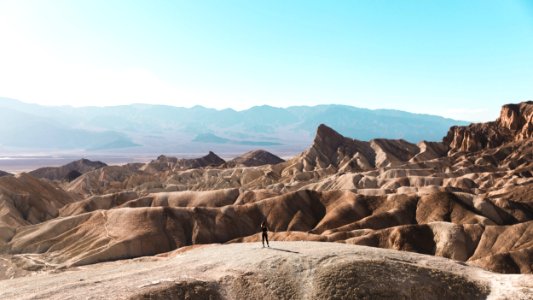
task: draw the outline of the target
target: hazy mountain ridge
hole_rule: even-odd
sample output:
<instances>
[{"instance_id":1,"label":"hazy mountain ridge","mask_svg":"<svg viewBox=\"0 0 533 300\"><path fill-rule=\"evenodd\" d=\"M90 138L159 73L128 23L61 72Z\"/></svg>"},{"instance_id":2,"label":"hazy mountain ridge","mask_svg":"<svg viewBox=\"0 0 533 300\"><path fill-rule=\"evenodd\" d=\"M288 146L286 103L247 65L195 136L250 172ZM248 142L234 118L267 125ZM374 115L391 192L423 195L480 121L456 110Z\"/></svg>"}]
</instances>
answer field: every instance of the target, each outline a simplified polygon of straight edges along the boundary
<instances>
[{"instance_id":1,"label":"hazy mountain ridge","mask_svg":"<svg viewBox=\"0 0 533 300\"><path fill-rule=\"evenodd\" d=\"M27 149L42 149L59 148L66 149L105 150L138 146L127 151L142 151L146 149L161 149L166 146L169 151L203 153L210 144L224 144L227 150L242 151L258 146L295 153L304 149L312 140L316 127L323 123L328 124L344 135L363 140L368 140L379 137L384 138L404 139L411 142L417 142L423 140L439 141L452 125L464 125L468 123L436 116L416 114L392 110L372 110L340 105L297 106L285 108L279 108L263 105L240 111L229 109L219 110L196 106L188 108L159 105L137 104L107 107L77 107L61 106L51 107L25 103L10 99L0 98L1 115L7 119L9 124L16 124L17 128L7 127L0 131L0 146Z\"/></svg>"},{"instance_id":2,"label":"hazy mountain ridge","mask_svg":"<svg viewBox=\"0 0 533 300\"><path fill-rule=\"evenodd\" d=\"M114 131L102 129L98 130L91 130L80 128L74 123L68 124L68 118L61 119L61 115L54 116L55 112L49 111L42 115L37 115L4 107L0 107L0 119L4 122L0 128L0 146L28 149L47 149L51 150L78 149L101 149L131 147L136 145L125 134ZM46 116L49 112L51 116Z\"/></svg>"}]
</instances>

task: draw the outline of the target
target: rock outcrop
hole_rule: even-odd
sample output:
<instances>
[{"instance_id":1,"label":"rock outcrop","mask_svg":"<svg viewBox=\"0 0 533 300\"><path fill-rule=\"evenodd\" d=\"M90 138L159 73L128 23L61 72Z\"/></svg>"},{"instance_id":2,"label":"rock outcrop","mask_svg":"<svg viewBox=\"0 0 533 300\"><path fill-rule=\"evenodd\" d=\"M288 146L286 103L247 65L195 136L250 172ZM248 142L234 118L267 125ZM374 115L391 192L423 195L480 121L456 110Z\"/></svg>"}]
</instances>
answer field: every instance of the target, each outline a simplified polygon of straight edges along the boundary
<instances>
[{"instance_id":1,"label":"rock outcrop","mask_svg":"<svg viewBox=\"0 0 533 300\"><path fill-rule=\"evenodd\" d=\"M192 159L179 159L177 162L175 167L179 169L190 169L195 168L214 167L219 166L225 163L225 161L213 152L209 151L207 155L200 158Z\"/></svg>"},{"instance_id":2,"label":"rock outcrop","mask_svg":"<svg viewBox=\"0 0 533 300\"><path fill-rule=\"evenodd\" d=\"M179 159L175 157L168 157L164 155L159 156L156 160L154 160L142 167L142 170L150 173L154 173L166 171L177 170L184 170L196 168L215 167L223 165L225 161L213 152L211 150L207 155L199 158L187 159Z\"/></svg>"},{"instance_id":3,"label":"rock outcrop","mask_svg":"<svg viewBox=\"0 0 533 300\"><path fill-rule=\"evenodd\" d=\"M0 177L7 176L11 176L13 175L9 173L4 171L0 170Z\"/></svg>"},{"instance_id":4,"label":"rock outcrop","mask_svg":"<svg viewBox=\"0 0 533 300\"><path fill-rule=\"evenodd\" d=\"M321 124L318 128L315 138L311 147L298 157L289 161L293 165L288 169L296 169L296 171L303 171L307 172L321 169L326 171L329 167L329 172L334 173L340 170L369 170L375 168L375 158L376 154L369 143L348 138L341 135L328 126Z\"/></svg>"},{"instance_id":5,"label":"rock outcrop","mask_svg":"<svg viewBox=\"0 0 533 300\"><path fill-rule=\"evenodd\" d=\"M28 225L37 224L55 218L59 215L59 209L63 206L76 200L70 194L47 183L39 180L26 173L23 173L16 176L5 176L0 178L0 247L10 240L14 236L16 229Z\"/></svg>"},{"instance_id":6,"label":"rock outcrop","mask_svg":"<svg viewBox=\"0 0 533 300\"><path fill-rule=\"evenodd\" d=\"M527 139L533 137L533 101L529 101L516 104L508 104L503 106L501 112L500 116L496 121L499 125L499 126L507 129L511 131L515 137L514 140L518 141Z\"/></svg>"},{"instance_id":7,"label":"rock outcrop","mask_svg":"<svg viewBox=\"0 0 533 300\"><path fill-rule=\"evenodd\" d=\"M246 167L268 165L272 165L284 162L284 160L277 156L267 151L263 150L253 150L255 151L250 151L231 160L226 163L226 167L238 167L236 166L242 167L242 166Z\"/></svg>"},{"instance_id":8,"label":"rock outcrop","mask_svg":"<svg viewBox=\"0 0 533 300\"><path fill-rule=\"evenodd\" d=\"M517 104L508 104L503 106L499 118L493 122L472 124L468 126L455 126L450 129L447 135L442 141L449 146L452 152L472 152L490 148L494 148L509 142L527 140L533 136L533 101L528 101Z\"/></svg>"},{"instance_id":9,"label":"rock outcrop","mask_svg":"<svg viewBox=\"0 0 533 300\"><path fill-rule=\"evenodd\" d=\"M108 166L104 163L99 161L93 161L86 159L81 159L67 164L60 167L46 167L37 169L28 173L37 178L42 178L50 180L68 181L68 182L72 181L83 174L103 167Z\"/></svg>"}]
</instances>

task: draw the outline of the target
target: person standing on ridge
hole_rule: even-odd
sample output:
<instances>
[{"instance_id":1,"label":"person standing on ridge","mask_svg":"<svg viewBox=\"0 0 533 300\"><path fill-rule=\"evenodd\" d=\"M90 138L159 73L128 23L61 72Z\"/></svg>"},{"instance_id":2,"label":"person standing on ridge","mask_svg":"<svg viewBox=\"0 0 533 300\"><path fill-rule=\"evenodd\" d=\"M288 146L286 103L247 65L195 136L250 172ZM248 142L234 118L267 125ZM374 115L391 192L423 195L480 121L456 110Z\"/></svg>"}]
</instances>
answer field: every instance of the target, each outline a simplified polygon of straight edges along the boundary
<instances>
[{"instance_id":1,"label":"person standing on ridge","mask_svg":"<svg viewBox=\"0 0 533 300\"><path fill-rule=\"evenodd\" d=\"M267 247L269 247L268 234L268 229L266 219L261 223L262 239L262 243L264 248L265 241L266 239Z\"/></svg>"}]
</instances>

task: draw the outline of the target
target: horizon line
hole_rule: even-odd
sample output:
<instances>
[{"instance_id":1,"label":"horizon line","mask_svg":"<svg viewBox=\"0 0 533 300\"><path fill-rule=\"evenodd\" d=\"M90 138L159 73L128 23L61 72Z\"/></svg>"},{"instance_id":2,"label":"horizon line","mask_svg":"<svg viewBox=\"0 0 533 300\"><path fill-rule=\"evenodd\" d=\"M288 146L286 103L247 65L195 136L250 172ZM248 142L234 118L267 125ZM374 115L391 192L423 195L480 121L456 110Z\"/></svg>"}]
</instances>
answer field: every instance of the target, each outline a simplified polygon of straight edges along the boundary
<instances>
[{"instance_id":1,"label":"horizon line","mask_svg":"<svg viewBox=\"0 0 533 300\"><path fill-rule=\"evenodd\" d=\"M13 101L29 105L35 105L43 107L60 107L77 109L90 108L108 108L134 106L152 106L167 107L187 109L201 108L209 110L222 111L231 110L237 112L242 112L250 110L254 108L266 107L278 109L286 109L298 107L308 107L310 108L324 106L331 106L346 107L371 111L392 111L410 113L410 114L440 117L444 119L457 121L475 123L484 122L486 121L480 121L456 119L437 114L417 112L392 108L381 107L379 108L372 108L356 106L348 104L332 103L324 103L309 105L299 105L275 106L267 104L255 105L242 109L238 109L231 107L221 108L209 107L201 104L197 104L190 106L180 106L168 104L154 103L133 102L128 104L97 105L84 105L78 106L70 104L63 104L59 105L38 103L7 97L0 96L0 101L5 100ZM524 100L520 102L530 101L532 100Z\"/></svg>"}]
</instances>

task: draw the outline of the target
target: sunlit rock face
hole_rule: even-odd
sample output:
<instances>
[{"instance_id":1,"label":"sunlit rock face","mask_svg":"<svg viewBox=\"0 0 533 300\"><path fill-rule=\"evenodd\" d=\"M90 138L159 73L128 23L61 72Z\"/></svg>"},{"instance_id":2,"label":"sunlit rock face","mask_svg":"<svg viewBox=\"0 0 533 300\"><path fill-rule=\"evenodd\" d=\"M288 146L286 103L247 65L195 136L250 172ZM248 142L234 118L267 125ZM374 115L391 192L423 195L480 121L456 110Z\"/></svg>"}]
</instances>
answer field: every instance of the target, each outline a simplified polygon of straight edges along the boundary
<instances>
[{"instance_id":1,"label":"sunlit rock face","mask_svg":"<svg viewBox=\"0 0 533 300\"><path fill-rule=\"evenodd\" d=\"M501 146L505 143L513 141L521 141L529 139L533 136L533 101L528 101L517 104L508 104L503 106L501 110L500 116L495 122L472 124L468 126L456 126L452 127L444 139L444 143L448 145L453 152L462 151L474 151Z\"/></svg>"}]
</instances>

